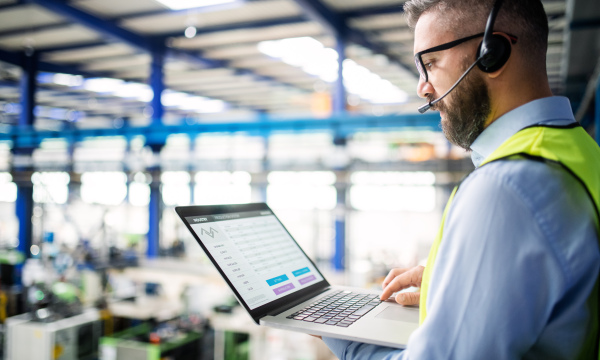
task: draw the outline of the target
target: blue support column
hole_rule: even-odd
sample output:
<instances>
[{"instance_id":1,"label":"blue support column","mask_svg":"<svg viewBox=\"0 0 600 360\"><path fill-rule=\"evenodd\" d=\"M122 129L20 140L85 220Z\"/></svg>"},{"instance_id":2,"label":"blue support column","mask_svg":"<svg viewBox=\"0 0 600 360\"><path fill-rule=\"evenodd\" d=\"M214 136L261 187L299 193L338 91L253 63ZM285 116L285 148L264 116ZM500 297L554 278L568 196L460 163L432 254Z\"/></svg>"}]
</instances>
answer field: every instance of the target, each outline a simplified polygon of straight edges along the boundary
<instances>
[{"instance_id":1,"label":"blue support column","mask_svg":"<svg viewBox=\"0 0 600 360\"><path fill-rule=\"evenodd\" d=\"M333 266L335 270L344 270L346 267L346 187L345 183L338 183L336 188L337 192L337 208L335 214L335 241L333 261ZM343 35L339 29L336 35L336 50L338 53L338 78L336 82L333 97L333 111L334 115L344 115L346 112L346 92L343 75L343 65L345 58L345 52L346 44ZM334 143L345 143L345 139L342 138L340 134L335 134Z\"/></svg>"},{"instance_id":2,"label":"blue support column","mask_svg":"<svg viewBox=\"0 0 600 360\"><path fill-rule=\"evenodd\" d=\"M21 97L21 105L22 107L18 125L24 127L32 126L34 122L35 96L37 84L36 80L38 69L38 54L34 52L30 54L24 54L23 57L22 66L23 70L20 81Z\"/></svg>"},{"instance_id":3,"label":"blue support column","mask_svg":"<svg viewBox=\"0 0 600 360\"><path fill-rule=\"evenodd\" d=\"M19 118L18 125L19 129L31 127L34 123L35 96L37 84L36 79L37 75L38 55L36 52L28 54L24 54L22 64L23 69L20 82L21 98L21 112ZM23 252L28 259L30 256L30 247L32 243L32 223L31 221L33 213L33 186L29 177L28 179L21 179L17 182L18 188L18 192L16 208L17 216L19 220L19 250ZM14 151L15 157L30 158L24 162L24 167L15 167L15 171L31 172L31 156L33 152L33 148L27 148Z\"/></svg>"},{"instance_id":4,"label":"blue support column","mask_svg":"<svg viewBox=\"0 0 600 360\"><path fill-rule=\"evenodd\" d=\"M597 84L596 92L595 105L595 135L596 141L599 145L600 143L600 78Z\"/></svg>"},{"instance_id":5,"label":"blue support column","mask_svg":"<svg viewBox=\"0 0 600 360\"><path fill-rule=\"evenodd\" d=\"M30 180L17 181L17 190L16 213L19 223L19 230L18 241L19 239L18 251L22 253L26 258L30 258L31 256L30 248L32 244L32 229L33 203L33 186Z\"/></svg>"},{"instance_id":6,"label":"blue support column","mask_svg":"<svg viewBox=\"0 0 600 360\"><path fill-rule=\"evenodd\" d=\"M343 115L346 111L346 90L344 85L343 70L343 65L345 58L345 52L346 44L344 39L341 34L337 34L336 39L336 50L338 54L338 78L335 84L334 92L333 97L333 111L334 115Z\"/></svg>"},{"instance_id":7,"label":"blue support column","mask_svg":"<svg viewBox=\"0 0 600 360\"><path fill-rule=\"evenodd\" d=\"M31 181L32 166L31 159L34 148L21 148L19 149L13 149L13 171L17 188L16 213L19 222L18 245L18 250L27 258L31 258L32 233L32 220L34 203L33 200L33 185ZM18 122L18 127L20 131L31 127L34 123L35 96L37 84L36 80L38 69L38 54L34 52L27 52L22 59L22 73L20 81L21 101L21 111ZM22 265L18 265L15 274L15 284L21 284L21 277Z\"/></svg>"},{"instance_id":8,"label":"blue support column","mask_svg":"<svg viewBox=\"0 0 600 360\"><path fill-rule=\"evenodd\" d=\"M159 254L160 223L163 206L162 197L160 189L160 172L158 169L154 169L151 173L152 181L150 185L149 221L149 228L147 238L147 258L156 258Z\"/></svg>"},{"instance_id":9,"label":"blue support column","mask_svg":"<svg viewBox=\"0 0 600 360\"><path fill-rule=\"evenodd\" d=\"M156 125L162 124L162 120L164 113L164 108L162 102L161 95L165 88L164 81L164 63L165 51L164 46L158 44L152 52L152 57L150 81L150 85L154 94L151 105L153 111L152 116L152 123Z\"/></svg>"},{"instance_id":10,"label":"blue support column","mask_svg":"<svg viewBox=\"0 0 600 360\"><path fill-rule=\"evenodd\" d=\"M158 257L160 246L160 229L159 227L163 208L162 197L160 189L160 165L157 165L151 169L152 181L150 185L149 224L147 251L147 258L153 258ZM158 42L152 45L152 58L150 80L150 85L154 95L151 102L152 112L152 124L156 126L162 125L164 110L161 97L165 88L164 81L164 66L165 48L163 44ZM167 136L159 138L145 139L150 141L149 145L152 150L155 157L158 158Z\"/></svg>"},{"instance_id":11,"label":"blue support column","mask_svg":"<svg viewBox=\"0 0 600 360\"><path fill-rule=\"evenodd\" d=\"M335 241L333 261L332 260L334 269L340 271L346 269L346 201L346 187L345 183L339 183L336 185L337 197L337 207L335 213Z\"/></svg>"}]
</instances>

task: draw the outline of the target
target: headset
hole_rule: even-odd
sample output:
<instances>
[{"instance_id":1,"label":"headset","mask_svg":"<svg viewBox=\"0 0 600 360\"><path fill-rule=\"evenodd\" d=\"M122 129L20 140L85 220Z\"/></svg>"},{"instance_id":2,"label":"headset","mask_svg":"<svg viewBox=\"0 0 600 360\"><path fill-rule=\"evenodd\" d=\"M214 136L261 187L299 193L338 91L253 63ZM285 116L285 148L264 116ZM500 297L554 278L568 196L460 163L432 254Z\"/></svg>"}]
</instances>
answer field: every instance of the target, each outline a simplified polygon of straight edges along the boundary
<instances>
[{"instance_id":1,"label":"headset","mask_svg":"<svg viewBox=\"0 0 600 360\"><path fill-rule=\"evenodd\" d=\"M493 29L495 21L501 7L503 0L496 0L488 18L483 39L478 48L476 61L469 67L452 87L444 94L440 97L418 108L418 111L422 114L429 110L433 106L444 98L452 91L453 91L472 69L477 65L480 70L486 73L495 72L504 66L510 57L512 48L510 40L503 36L498 34L493 34Z\"/></svg>"}]
</instances>

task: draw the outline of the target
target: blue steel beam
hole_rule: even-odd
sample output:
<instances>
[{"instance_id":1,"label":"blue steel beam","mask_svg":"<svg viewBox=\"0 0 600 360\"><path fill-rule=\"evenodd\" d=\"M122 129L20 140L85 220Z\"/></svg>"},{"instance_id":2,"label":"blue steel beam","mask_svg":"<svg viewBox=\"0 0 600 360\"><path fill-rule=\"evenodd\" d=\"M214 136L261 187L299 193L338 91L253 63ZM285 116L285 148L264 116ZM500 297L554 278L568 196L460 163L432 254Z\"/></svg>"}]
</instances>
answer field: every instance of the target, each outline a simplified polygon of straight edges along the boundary
<instances>
[{"instance_id":1,"label":"blue steel beam","mask_svg":"<svg viewBox=\"0 0 600 360\"><path fill-rule=\"evenodd\" d=\"M164 38L158 37L146 37L133 33L118 26L112 22L108 22L70 6L62 0L21 0L26 3L33 3L44 7L111 37L125 42L135 47L143 49L145 51L152 53L156 50L158 45L164 46ZM169 56L184 57L188 60L192 60L207 68L215 68L228 67L230 62L207 59L194 52L181 49L169 49L166 54ZM256 75L258 80L266 80L284 84L291 85L272 78Z\"/></svg>"},{"instance_id":2,"label":"blue steel beam","mask_svg":"<svg viewBox=\"0 0 600 360\"><path fill-rule=\"evenodd\" d=\"M345 36L349 29L346 24L344 18L339 14L331 10L320 1L318 0L294 0L303 10L309 18L321 25L334 36L339 35Z\"/></svg>"},{"instance_id":3,"label":"blue steel beam","mask_svg":"<svg viewBox=\"0 0 600 360\"><path fill-rule=\"evenodd\" d=\"M47 25L43 25L32 27L26 27L13 29L2 31L0 31L0 37L3 37L15 35L20 35L24 33L34 33L42 31L46 31L64 28L66 26L71 24L67 22L62 22L60 23Z\"/></svg>"},{"instance_id":4,"label":"blue steel beam","mask_svg":"<svg viewBox=\"0 0 600 360\"><path fill-rule=\"evenodd\" d=\"M19 1L18 1L14 3L11 3L0 5L0 11L9 9L14 8L22 7L24 5Z\"/></svg>"},{"instance_id":5,"label":"blue steel beam","mask_svg":"<svg viewBox=\"0 0 600 360\"><path fill-rule=\"evenodd\" d=\"M396 6L372 7L368 8L364 8L348 11L342 12L342 15L346 18L358 18L368 16L394 14L403 13L403 5L398 5ZM400 25L404 23L399 23Z\"/></svg>"},{"instance_id":6,"label":"blue steel beam","mask_svg":"<svg viewBox=\"0 0 600 360\"><path fill-rule=\"evenodd\" d=\"M302 23L307 21L306 17L302 16L293 16L293 17L277 19L262 20L250 21L232 24L221 25L206 27L198 27L196 36L210 34L218 32L245 29L259 29L283 25L290 25ZM59 46L51 48L41 49L37 51L51 53L49 52L72 50L109 44L105 41L98 42ZM150 38L154 40L163 40L175 37L184 37L184 30L180 30L151 36ZM40 27L40 30L45 30L44 27Z\"/></svg>"},{"instance_id":7,"label":"blue steel beam","mask_svg":"<svg viewBox=\"0 0 600 360\"><path fill-rule=\"evenodd\" d=\"M82 43L65 45L61 45L54 47L39 49L38 52L43 53L48 53L65 51L85 49L94 47L108 45L115 42L101 40L87 43Z\"/></svg>"},{"instance_id":8,"label":"blue steel beam","mask_svg":"<svg viewBox=\"0 0 600 360\"><path fill-rule=\"evenodd\" d=\"M69 5L64 0L22 0L23 3L30 3L38 5L51 11L59 14L77 23L83 24L105 35L130 44L147 51L151 45L146 37L133 33L122 28L109 21L101 19Z\"/></svg>"},{"instance_id":9,"label":"blue steel beam","mask_svg":"<svg viewBox=\"0 0 600 360\"><path fill-rule=\"evenodd\" d=\"M305 16L295 16L291 17L277 19L261 20L242 22L237 23L197 28L196 36L210 34L218 32L238 30L249 29L260 29L284 25L292 25L306 22L307 20ZM183 37L185 28L181 30L157 35L160 38Z\"/></svg>"},{"instance_id":10,"label":"blue steel beam","mask_svg":"<svg viewBox=\"0 0 600 360\"><path fill-rule=\"evenodd\" d=\"M215 5L208 6L189 9L177 10L167 9L153 10L142 12L128 14L123 16L119 17L119 20L125 20L134 19L142 17L154 16L163 15L177 15L182 14L190 16L197 14L218 12L219 11L232 9L249 2L261 1L263 0L241 0L234 3Z\"/></svg>"},{"instance_id":11,"label":"blue steel beam","mask_svg":"<svg viewBox=\"0 0 600 360\"><path fill-rule=\"evenodd\" d=\"M13 148L26 148L37 147L43 140L50 139L64 138L71 142L79 142L91 137L107 137L122 136L128 138L139 135L155 139L163 139L172 134L187 134L194 136L203 133L229 133L244 132L266 136L274 132L328 132L340 136L345 136L356 132L380 130L403 129L422 129L436 131L440 131L439 120L439 115L433 113L424 115L417 114L374 116L336 116L326 119L292 119L288 120L276 119L264 119L254 122L218 123L186 125L154 125L146 127L126 127L119 129L68 129L60 131L36 130L32 128L22 129L11 128L7 133L0 132L0 141L12 141Z\"/></svg>"},{"instance_id":12,"label":"blue steel beam","mask_svg":"<svg viewBox=\"0 0 600 360\"><path fill-rule=\"evenodd\" d=\"M89 77L107 76L103 73L93 73L86 71L81 70L74 66L67 66L59 65L41 61L38 61L37 69L40 71L56 73L67 73L76 75L80 75ZM17 66L21 66L23 59L25 55L22 53L13 52L0 49L0 61L6 62Z\"/></svg>"},{"instance_id":13,"label":"blue steel beam","mask_svg":"<svg viewBox=\"0 0 600 360\"><path fill-rule=\"evenodd\" d=\"M111 38L125 42L132 46L151 53L156 49L156 40L152 38L143 36L124 29L120 27L113 22L102 19L75 8L69 5L63 0L21 0L25 3L31 3L36 4L92 29ZM208 68L219 67L219 63L209 59L204 59L192 53L189 53L190 56L194 56Z\"/></svg>"}]
</instances>

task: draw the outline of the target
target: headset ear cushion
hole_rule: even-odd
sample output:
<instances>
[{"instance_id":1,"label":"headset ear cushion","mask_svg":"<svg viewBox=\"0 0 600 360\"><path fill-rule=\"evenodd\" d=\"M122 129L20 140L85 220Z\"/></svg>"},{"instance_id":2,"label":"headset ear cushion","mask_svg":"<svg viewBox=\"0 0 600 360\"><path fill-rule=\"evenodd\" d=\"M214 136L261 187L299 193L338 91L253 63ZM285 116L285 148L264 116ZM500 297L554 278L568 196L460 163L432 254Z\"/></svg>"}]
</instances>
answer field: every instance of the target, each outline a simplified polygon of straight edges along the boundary
<instances>
[{"instance_id":1,"label":"headset ear cushion","mask_svg":"<svg viewBox=\"0 0 600 360\"><path fill-rule=\"evenodd\" d=\"M502 68L509 58L511 54L511 45L510 40L503 36L498 34L493 34L488 45L488 54L478 62L478 66L481 71L488 73L494 72ZM482 44L480 44L477 53L477 58L479 58Z\"/></svg>"}]
</instances>

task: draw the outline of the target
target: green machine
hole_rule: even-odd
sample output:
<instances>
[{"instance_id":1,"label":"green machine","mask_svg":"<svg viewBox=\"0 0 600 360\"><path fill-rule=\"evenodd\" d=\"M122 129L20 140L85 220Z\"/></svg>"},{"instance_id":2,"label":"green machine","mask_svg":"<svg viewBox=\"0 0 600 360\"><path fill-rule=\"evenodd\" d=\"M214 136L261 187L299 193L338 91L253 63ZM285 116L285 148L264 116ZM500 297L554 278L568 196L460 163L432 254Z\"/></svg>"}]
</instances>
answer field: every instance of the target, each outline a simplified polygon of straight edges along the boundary
<instances>
[{"instance_id":1,"label":"green machine","mask_svg":"<svg viewBox=\"0 0 600 360\"><path fill-rule=\"evenodd\" d=\"M100 360L159 360L168 357L177 360L192 360L200 359L202 355L202 334L195 331L179 331L172 328L156 328L147 323L141 324L110 336L100 338Z\"/></svg>"}]
</instances>

